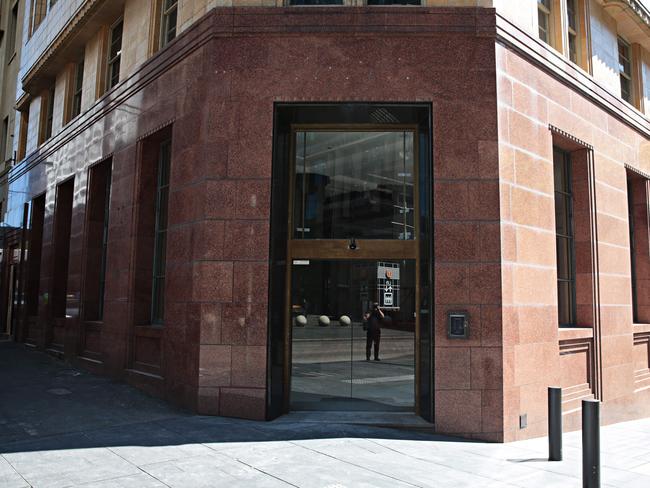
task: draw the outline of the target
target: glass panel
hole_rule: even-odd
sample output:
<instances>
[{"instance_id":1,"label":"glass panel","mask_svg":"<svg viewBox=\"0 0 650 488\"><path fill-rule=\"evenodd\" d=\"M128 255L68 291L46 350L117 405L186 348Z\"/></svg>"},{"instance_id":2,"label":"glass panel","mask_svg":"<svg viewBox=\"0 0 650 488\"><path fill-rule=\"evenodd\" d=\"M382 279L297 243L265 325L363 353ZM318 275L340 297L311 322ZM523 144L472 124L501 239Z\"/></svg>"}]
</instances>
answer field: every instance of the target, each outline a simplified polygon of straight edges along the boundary
<instances>
[{"instance_id":1,"label":"glass panel","mask_svg":"<svg viewBox=\"0 0 650 488\"><path fill-rule=\"evenodd\" d=\"M560 193L555 193L555 207L556 229L556 234L564 236L568 236L571 234L571 230L569 220L569 197Z\"/></svg>"},{"instance_id":2,"label":"glass panel","mask_svg":"<svg viewBox=\"0 0 650 488\"><path fill-rule=\"evenodd\" d=\"M569 52L570 60L575 63L577 63L578 59L577 50L577 36L574 34L569 33L568 37L569 45Z\"/></svg>"},{"instance_id":3,"label":"glass panel","mask_svg":"<svg viewBox=\"0 0 650 488\"><path fill-rule=\"evenodd\" d=\"M620 77L621 93L621 97L625 100L629 102L631 101L631 85L630 80L621 75Z\"/></svg>"},{"instance_id":4,"label":"glass panel","mask_svg":"<svg viewBox=\"0 0 650 488\"><path fill-rule=\"evenodd\" d=\"M558 237L556 245L557 255L557 271L558 279L570 280L573 279L572 264L572 255L571 251L572 245L572 240L567 238Z\"/></svg>"},{"instance_id":5,"label":"glass panel","mask_svg":"<svg viewBox=\"0 0 650 488\"><path fill-rule=\"evenodd\" d=\"M540 9L538 9L538 30L539 38L543 41L547 43L549 42L548 23L548 15Z\"/></svg>"},{"instance_id":6,"label":"glass panel","mask_svg":"<svg viewBox=\"0 0 650 488\"><path fill-rule=\"evenodd\" d=\"M366 309L367 318L361 329L353 326L354 340L352 370L352 397L371 405L383 406L388 405L395 408L412 409L415 395L414 387L415 363L414 359L415 329L415 260L370 263L371 272L375 272L375 277L367 283L370 300ZM373 299L380 306L374 309Z\"/></svg>"},{"instance_id":7,"label":"glass panel","mask_svg":"<svg viewBox=\"0 0 650 488\"><path fill-rule=\"evenodd\" d=\"M577 20L576 13L575 0L567 0L567 14L569 27L575 31L577 31Z\"/></svg>"},{"instance_id":8,"label":"glass panel","mask_svg":"<svg viewBox=\"0 0 650 488\"><path fill-rule=\"evenodd\" d=\"M292 348L291 405L292 410L412 410L414 406L415 261L334 261L294 260L292 270L291 311ZM366 315L376 300L382 305L371 318ZM375 346L380 360L374 361ZM365 355L370 344L370 359Z\"/></svg>"},{"instance_id":9,"label":"glass panel","mask_svg":"<svg viewBox=\"0 0 650 488\"><path fill-rule=\"evenodd\" d=\"M574 325L572 304L573 303L572 282L568 282L558 281L558 317L560 325Z\"/></svg>"},{"instance_id":10,"label":"glass panel","mask_svg":"<svg viewBox=\"0 0 650 488\"><path fill-rule=\"evenodd\" d=\"M404 132L302 131L296 133L296 165L294 203L294 238L315 239L344 239L353 237L364 239L414 239L414 137L412 132Z\"/></svg>"}]
</instances>

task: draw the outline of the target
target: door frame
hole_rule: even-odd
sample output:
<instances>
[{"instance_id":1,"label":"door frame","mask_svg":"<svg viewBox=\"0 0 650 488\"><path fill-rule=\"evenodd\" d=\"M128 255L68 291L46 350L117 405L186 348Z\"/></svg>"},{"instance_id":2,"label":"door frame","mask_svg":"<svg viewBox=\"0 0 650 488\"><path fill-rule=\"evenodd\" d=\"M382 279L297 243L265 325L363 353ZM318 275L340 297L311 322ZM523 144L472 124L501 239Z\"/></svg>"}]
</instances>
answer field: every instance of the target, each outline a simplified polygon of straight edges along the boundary
<instances>
[{"instance_id":1,"label":"door frame","mask_svg":"<svg viewBox=\"0 0 650 488\"><path fill-rule=\"evenodd\" d=\"M291 371L291 350L290 337L287 333L289 307L290 279L288 275L295 257L299 254L315 259L325 253L332 259L415 259L417 255L416 267L418 302L416 308L418 342L416 346L417 364L416 397L414 403L418 405L418 414L430 423L434 421L433 355L434 347L433 324L434 320L433 215L433 108L431 102L275 102L274 107L273 148L273 161L271 179L271 217L269 239L269 268L266 403L266 419L271 420L289 412L290 385L287 381ZM348 248L349 240L310 239L311 244L291 242L288 221L294 209L289 207L288 193L293 190L293 165L295 161L294 135L297 128L363 131L371 129L378 131L413 130L415 134L415 167L418 177L414 206L418 205L418 216L413 221L418 227L416 238L412 241L374 240L357 240L357 250L353 253ZM316 240L320 249L312 248ZM389 249L397 241L397 247Z\"/></svg>"},{"instance_id":2,"label":"door frame","mask_svg":"<svg viewBox=\"0 0 650 488\"><path fill-rule=\"evenodd\" d=\"M284 331L285 352L284 363L284 383L286 387L284 392L283 405L285 411L290 411L292 370L292 332L290 311L293 261L299 259L364 261L373 260L401 260L406 259L415 261L415 299L416 307L414 349L414 412L419 415L419 392L420 314L418 310L420 288L418 285L420 276L419 239L419 180L418 163L419 159L417 125L409 124L381 125L373 124L291 124L291 140L289 178L289 190L287 194L288 221L287 232ZM414 238L410 240L384 239L355 239L357 245L355 250L350 249L349 239L293 239L294 218L294 192L296 187L297 145L296 138L297 132L314 132L378 132L411 133L413 140L413 207Z\"/></svg>"}]
</instances>

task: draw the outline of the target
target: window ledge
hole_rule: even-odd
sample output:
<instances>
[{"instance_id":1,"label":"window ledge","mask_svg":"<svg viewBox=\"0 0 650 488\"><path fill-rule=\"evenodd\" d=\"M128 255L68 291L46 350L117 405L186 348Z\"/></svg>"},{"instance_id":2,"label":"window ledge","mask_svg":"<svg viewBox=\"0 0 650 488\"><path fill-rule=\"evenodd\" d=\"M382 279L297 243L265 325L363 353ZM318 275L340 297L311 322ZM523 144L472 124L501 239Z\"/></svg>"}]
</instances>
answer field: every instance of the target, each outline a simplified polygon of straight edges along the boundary
<instances>
[{"instance_id":1,"label":"window ledge","mask_svg":"<svg viewBox=\"0 0 650 488\"><path fill-rule=\"evenodd\" d=\"M650 324L640 323L634 323L633 326L633 332L636 333L646 333L650 332Z\"/></svg>"},{"instance_id":2,"label":"window ledge","mask_svg":"<svg viewBox=\"0 0 650 488\"><path fill-rule=\"evenodd\" d=\"M593 338L593 327L559 327L559 337L560 341L579 339Z\"/></svg>"}]
</instances>

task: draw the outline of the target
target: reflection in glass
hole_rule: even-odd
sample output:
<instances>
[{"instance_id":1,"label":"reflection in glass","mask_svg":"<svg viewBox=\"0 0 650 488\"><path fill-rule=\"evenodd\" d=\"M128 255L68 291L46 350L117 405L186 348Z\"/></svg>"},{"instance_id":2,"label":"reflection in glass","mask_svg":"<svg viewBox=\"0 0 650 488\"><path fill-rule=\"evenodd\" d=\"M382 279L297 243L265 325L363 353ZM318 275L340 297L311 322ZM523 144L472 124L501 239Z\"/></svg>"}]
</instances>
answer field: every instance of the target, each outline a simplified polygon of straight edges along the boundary
<instances>
[{"instance_id":1,"label":"reflection in glass","mask_svg":"<svg viewBox=\"0 0 650 488\"><path fill-rule=\"evenodd\" d=\"M291 410L414 410L415 275L415 260L360 261L294 260L292 270L291 311L292 351ZM379 361L365 359L369 324L363 317L375 301L381 304L384 317L380 322Z\"/></svg>"},{"instance_id":2,"label":"reflection in glass","mask_svg":"<svg viewBox=\"0 0 650 488\"><path fill-rule=\"evenodd\" d=\"M293 209L294 239L345 239L353 237L364 239L392 239L409 240L414 239L414 134L408 131L382 132L303 131L296 133L296 152L294 203Z\"/></svg>"}]
</instances>

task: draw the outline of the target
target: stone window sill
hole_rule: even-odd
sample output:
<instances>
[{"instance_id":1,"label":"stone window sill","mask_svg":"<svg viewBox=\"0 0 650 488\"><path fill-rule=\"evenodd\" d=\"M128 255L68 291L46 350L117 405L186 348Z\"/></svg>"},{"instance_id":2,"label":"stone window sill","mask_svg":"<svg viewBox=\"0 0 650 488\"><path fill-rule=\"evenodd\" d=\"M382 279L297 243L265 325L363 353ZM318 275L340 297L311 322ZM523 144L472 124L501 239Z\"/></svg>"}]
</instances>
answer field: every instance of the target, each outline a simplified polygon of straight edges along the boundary
<instances>
[{"instance_id":1,"label":"stone window sill","mask_svg":"<svg viewBox=\"0 0 650 488\"><path fill-rule=\"evenodd\" d=\"M650 332L650 324L635 323L634 325L633 323L633 332L636 333L646 333Z\"/></svg>"},{"instance_id":2,"label":"stone window sill","mask_svg":"<svg viewBox=\"0 0 650 488\"><path fill-rule=\"evenodd\" d=\"M560 341L579 339L593 338L593 327L563 327L559 329L559 337Z\"/></svg>"}]
</instances>

